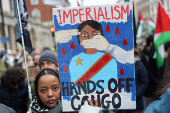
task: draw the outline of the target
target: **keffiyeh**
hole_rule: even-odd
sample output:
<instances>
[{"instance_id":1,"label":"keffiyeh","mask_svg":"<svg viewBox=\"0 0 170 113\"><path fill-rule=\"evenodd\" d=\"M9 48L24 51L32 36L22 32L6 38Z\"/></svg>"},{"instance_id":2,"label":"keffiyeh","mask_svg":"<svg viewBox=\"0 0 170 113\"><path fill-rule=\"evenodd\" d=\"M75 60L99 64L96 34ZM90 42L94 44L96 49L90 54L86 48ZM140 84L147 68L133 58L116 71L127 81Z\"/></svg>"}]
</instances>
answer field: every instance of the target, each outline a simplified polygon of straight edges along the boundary
<instances>
[{"instance_id":1,"label":"keffiyeh","mask_svg":"<svg viewBox=\"0 0 170 113\"><path fill-rule=\"evenodd\" d=\"M55 107L51 108L45 108L39 105L39 104L36 97L35 97L31 105L31 109L32 113L62 113L62 107L61 100L58 100L58 101Z\"/></svg>"}]
</instances>

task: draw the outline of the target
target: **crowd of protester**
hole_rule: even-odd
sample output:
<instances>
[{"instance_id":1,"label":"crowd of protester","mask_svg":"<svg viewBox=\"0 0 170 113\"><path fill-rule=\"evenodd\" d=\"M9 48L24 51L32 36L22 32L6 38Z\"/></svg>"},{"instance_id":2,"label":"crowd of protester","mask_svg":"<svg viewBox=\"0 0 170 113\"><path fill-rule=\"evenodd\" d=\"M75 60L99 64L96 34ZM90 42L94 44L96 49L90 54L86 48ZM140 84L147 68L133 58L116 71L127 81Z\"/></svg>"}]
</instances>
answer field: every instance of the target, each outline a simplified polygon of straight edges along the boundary
<instances>
[{"instance_id":1,"label":"crowd of protester","mask_svg":"<svg viewBox=\"0 0 170 113\"><path fill-rule=\"evenodd\" d=\"M24 52L19 50L13 51L9 50L5 51L4 49L0 51L0 94L1 92L0 101L0 109L10 113L25 113L30 110L34 113L40 113L38 112L47 113L58 113L62 112L62 108L61 103L62 102L60 94L60 85L58 63L56 51L51 51L50 48L45 47L43 50L38 49L34 49L34 51L30 54L26 51L25 53L27 61L27 66L30 68L36 68L40 69L40 70L35 77L35 81L31 81L30 83L32 95L32 101L31 103L28 94L28 81L25 70ZM146 38L146 45L143 46L143 49L134 48L134 63L135 67L136 99L136 110L114 110L111 112L122 113L154 113L155 111L160 112L162 109L158 106L164 106L164 112L170 111L169 105L168 101L166 107L163 103L168 99L168 97L170 90L168 87L170 86L169 78L170 58L170 52L169 45L170 47L170 42L165 43L165 55L164 66L158 69L156 64L156 60L154 57L155 51L153 41L153 36L151 35ZM48 101L55 104L50 104L46 102L45 98L49 98L51 95L52 99ZM96 100L95 105L89 100L90 106L98 106L98 102ZM104 110L103 113L109 113L109 110ZM43 87L45 83L45 89L40 86L42 85ZM49 91L51 93L46 93Z\"/></svg>"}]
</instances>

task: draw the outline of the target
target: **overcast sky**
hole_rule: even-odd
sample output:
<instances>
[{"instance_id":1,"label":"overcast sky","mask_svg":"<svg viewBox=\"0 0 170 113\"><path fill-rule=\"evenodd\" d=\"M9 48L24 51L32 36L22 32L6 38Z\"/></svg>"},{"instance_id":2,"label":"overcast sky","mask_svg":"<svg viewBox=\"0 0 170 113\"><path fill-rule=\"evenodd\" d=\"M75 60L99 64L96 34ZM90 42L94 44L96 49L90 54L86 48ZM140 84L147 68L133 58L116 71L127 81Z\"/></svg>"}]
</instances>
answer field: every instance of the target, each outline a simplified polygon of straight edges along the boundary
<instances>
[{"instance_id":1,"label":"overcast sky","mask_svg":"<svg viewBox=\"0 0 170 113\"><path fill-rule=\"evenodd\" d=\"M83 0L83 6L90 6L94 5L92 6L97 5L103 5L110 4L114 4L119 0ZM71 7L77 7L77 0L69 0L70 4L71 2ZM82 0L78 0L80 4L81 6L82 4Z\"/></svg>"}]
</instances>

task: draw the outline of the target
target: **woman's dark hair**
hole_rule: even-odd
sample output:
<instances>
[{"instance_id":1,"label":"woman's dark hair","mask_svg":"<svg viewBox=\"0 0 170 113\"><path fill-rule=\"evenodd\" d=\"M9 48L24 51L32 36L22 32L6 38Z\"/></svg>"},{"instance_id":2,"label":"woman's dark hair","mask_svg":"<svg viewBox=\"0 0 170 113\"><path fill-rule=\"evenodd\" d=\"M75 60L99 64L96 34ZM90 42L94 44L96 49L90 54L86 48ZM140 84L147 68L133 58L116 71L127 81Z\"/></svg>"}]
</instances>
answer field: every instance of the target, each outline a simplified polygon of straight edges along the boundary
<instances>
[{"instance_id":1,"label":"woman's dark hair","mask_svg":"<svg viewBox=\"0 0 170 113\"><path fill-rule=\"evenodd\" d=\"M98 22L94 20L88 20L84 22L83 22L79 25L77 29L79 30L79 32L87 25L88 25L93 28L101 32L101 33L103 37L103 32L102 25ZM78 36L79 38L79 35Z\"/></svg>"},{"instance_id":2,"label":"woman's dark hair","mask_svg":"<svg viewBox=\"0 0 170 113\"><path fill-rule=\"evenodd\" d=\"M166 62L165 72L164 73L163 78L157 88L156 92L155 99L157 99L162 95L163 95L167 88L170 87L170 53L169 51L168 56Z\"/></svg>"},{"instance_id":3,"label":"woman's dark hair","mask_svg":"<svg viewBox=\"0 0 170 113\"><path fill-rule=\"evenodd\" d=\"M42 103L38 94L38 81L43 75L47 75L48 74L56 76L59 80L60 83L59 75L60 74L56 71L50 68L45 68L41 70L37 73L37 74L35 78L34 84L35 90L35 94L37 98L38 102L40 106L45 107L43 103Z\"/></svg>"},{"instance_id":4,"label":"woman's dark hair","mask_svg":"<svg viewBox=\"0 0 170 113\"><path fill-rule=\"evenodd\" d=\"M11 67L13 68L9 68L8 70L3 73L1 80L2 80L2 84L7 87L11 89L14 89L10 86L13 86L18 85L19 87L23 84L26 77L26 73L24 69L17 67Z\"/></svg>"}]
</instances>

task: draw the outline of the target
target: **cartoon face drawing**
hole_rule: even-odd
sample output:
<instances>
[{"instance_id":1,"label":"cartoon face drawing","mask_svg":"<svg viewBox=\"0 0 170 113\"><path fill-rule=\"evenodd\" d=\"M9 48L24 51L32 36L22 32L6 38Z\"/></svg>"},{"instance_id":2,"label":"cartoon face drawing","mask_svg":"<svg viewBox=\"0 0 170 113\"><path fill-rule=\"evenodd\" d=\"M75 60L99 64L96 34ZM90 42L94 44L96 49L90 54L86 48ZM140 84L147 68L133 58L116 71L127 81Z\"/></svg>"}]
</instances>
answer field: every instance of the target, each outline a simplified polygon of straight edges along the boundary
<instances>
[{"instance_id":1,"label":"cartoon face drawing","mask_svg":"<svg viewBox=\"0 0 170 113\"><path fill-rule=\"evenodd\" d=\"M78 29L80 33L80 35L78 35L78 39L80 44L83 40L93 39L92 38L97 35L101 35L102 37L103 33L102 25L96 21L92 20L87 20L89 21L82 22L78 27ZM85 48L82 46L85 50L85 53L90 54L93 54L97 52L98 51L94 48ZM89 52L90 50L90 53Z\"/></svg>"}]
</instances>

